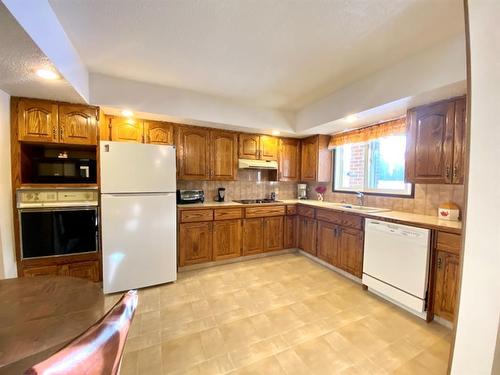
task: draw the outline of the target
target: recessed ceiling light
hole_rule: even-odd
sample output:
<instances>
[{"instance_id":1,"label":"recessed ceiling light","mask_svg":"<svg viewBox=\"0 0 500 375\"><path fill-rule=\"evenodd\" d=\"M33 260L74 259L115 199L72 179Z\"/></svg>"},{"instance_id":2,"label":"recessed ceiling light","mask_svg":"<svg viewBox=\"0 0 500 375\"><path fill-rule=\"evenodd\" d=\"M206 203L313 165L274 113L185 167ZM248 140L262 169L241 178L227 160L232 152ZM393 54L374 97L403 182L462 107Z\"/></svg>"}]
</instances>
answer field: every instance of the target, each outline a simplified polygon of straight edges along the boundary
<instances>
[{"instance_id":1,"label":"recessed ceiling light","mask_svg":"<svg viewBox=\"0 0 500 375\"><path fill-rule=\"evenodd\" d=\"M135 114L130 110L124 109L126 110L122 110L122 112L121 112L123 116L127 117L131 117Z\"/></svg>"},{"instance_id":2,"label":"recessed ceiling light","mask_svg":"<svg viewBox=\"0 0 500 375\"><path fill-rule=\"evenodd\" d=\"M280 135L280 131L278 130L273 130L272 133L272 135L276 136Z\"/></svg>"},{"instance_id":3,"label":"recessed ceiling light","mask_svg":"<svg viewBox=\"0 0 500 375\"><path fill-rule=\"evenodd\" d=\"M52 70L48 69L38 69L37 71L36 69L36 74L40 77L47 80L55 80L60 78L59 74L56 72Z\"/></svg>"},{"instance_id":4,"label":"recessed ceiling light","mask_svg":"<svg viewBox=\"0 0 500 375\"><path fill-rule=\"evenodd\" d=\"M351 123L357 120L359 118L356 115L352 114L345 117L345 119L346 121Z\"/></svg>"}]
</instances>

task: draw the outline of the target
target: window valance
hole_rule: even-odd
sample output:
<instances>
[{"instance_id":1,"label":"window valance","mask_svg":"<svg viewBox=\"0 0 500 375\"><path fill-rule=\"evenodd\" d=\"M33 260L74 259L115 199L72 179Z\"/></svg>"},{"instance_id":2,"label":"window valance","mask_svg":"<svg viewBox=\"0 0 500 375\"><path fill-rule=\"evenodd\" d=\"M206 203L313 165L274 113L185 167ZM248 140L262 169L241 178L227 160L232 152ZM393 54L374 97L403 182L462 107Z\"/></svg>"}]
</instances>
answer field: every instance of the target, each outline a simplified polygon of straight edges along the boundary
<instances>
[{"instance_id":1,"label":"window valance","mask_svg":"<svg viewBox=\"0 0 500 375\"><path fill-rule=\"evenodd\" d=\"M358 143L367 142L374 139L400 134L404 134L406 130L406 118L404 118L388 121L359 129L335 134L330 137L328 148L333 149L339 146L352 143Z\"/></svg>"}]
</instances>

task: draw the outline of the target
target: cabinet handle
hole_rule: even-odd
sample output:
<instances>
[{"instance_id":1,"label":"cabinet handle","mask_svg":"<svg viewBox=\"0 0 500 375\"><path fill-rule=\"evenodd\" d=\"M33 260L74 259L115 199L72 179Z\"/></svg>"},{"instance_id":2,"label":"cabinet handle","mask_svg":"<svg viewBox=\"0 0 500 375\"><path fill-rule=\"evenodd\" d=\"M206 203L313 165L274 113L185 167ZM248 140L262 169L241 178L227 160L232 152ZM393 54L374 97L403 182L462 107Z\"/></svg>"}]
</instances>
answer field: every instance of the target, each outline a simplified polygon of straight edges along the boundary
<instances>
[{"instance_id":1,"label":"cabinet handle","mask_svg":"<svg viewBox=\"0 0 500 375\"><path fill-rule=\"evenodd\" d=\"M63 134L64 136L63 129L64 128L61 128L60 131L60 139L63 139Z\"/></svg>"},{"instance_id":2,"label":"cabinet handle","mask_svg":"<svg viewBox=\"0 0 500 375\"><path fill-rule=\"evenodd\" d=\"M438 257L437 262L437 269L441 269L442 265L442 258L440 257Z\"/></svg>"},{"instance_id":3,"label":"cabinet handle","mask_svg":"<svg viewBox=\"0 0 500 375\"><path fill-rule=\"evenodd\" d=\"M453 178L457 178L458 173L457 168L457 166L454 166L453 169Z\"/></svg>"},{"instance_id":4,"label":"cabinet handle","mask_svg":"<svg viewBox=\"0 0 500 375\"><path fill-rule=\"evenodd\" d=\"M448 165L446 168L446 178L449 178L450 176L450 168Z\"/></svg>"},{"instance_id":5,"label":"cabinet handle","mask_svg":"<svg viewBox=\"0 0 500 375\"><path fill-rule=\"evenodd\" d=\"M56 129L54 126L53 131L53 139L56 139Z\"/></svg>"}]
</instances>

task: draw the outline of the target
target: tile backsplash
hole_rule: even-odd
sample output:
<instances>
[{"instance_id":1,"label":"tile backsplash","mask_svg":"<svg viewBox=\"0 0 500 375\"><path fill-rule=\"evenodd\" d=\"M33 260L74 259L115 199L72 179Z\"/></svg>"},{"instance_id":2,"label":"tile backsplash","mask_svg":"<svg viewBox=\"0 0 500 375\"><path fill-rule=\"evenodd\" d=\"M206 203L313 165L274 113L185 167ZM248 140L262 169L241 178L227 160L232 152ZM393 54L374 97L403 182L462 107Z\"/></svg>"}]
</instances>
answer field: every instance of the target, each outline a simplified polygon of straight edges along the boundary
<instances>
[{"instance_id":1,"label":"tile backsplash","mask_svg":"<svg viewBox=\"0 0 500 375\"><path fill-rule=\"evenodd\" d=\"M217 188L222 187L226 188L226 201L245 199L268 198L272 191L276 193L278 199L297 199L297 182L278 182L273 180L272 171L238 170L237 181L198 181L178 180L177 189L200 189L204 190L207 201L213 201L217 194ZM391 209L398 211L437 216L437 210L440 204L449 201L456 203L462 211L464 203L464 185L415 184L415 198L401 198L365 195L365 205ZM331 183L308 183L308 195L310 199L316 199L315 187L319 185L326 185L327 191L324 195L325 201L342 202L357 204L357 199L355 194L331 192Z\"/></svg>"},{"instance_id":2,"label":"tile backsplash","mask_svg":"<svg viewBox=\"0 0 500 375\"><path fill-rule=\"evenodd\" d=\"M365 196L365 205L418 214L423 214L433 216L437 216L437 210L440 204L449 201L453 202L459 206L462 211L464 203L464 185L428 184L416 184L414 198L401 198L380 196L368 195ZM308 196L314 200L316 197L315 188L319 185L323 185L327 187L327 191L324 195L325 201L340 202L345 201L346 203L357 204L358 202L355 194L341 193L331 191L331 183L308 183Z\"/></svg>"}]
</instances>

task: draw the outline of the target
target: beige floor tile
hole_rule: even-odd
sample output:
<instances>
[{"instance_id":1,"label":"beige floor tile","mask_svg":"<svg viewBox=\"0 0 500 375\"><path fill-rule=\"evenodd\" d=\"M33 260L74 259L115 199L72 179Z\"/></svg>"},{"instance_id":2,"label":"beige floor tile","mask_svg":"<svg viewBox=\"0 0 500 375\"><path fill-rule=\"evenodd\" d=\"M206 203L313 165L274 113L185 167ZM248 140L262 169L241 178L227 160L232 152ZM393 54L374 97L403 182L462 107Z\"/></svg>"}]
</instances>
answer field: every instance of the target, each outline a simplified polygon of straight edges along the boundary
<instances>
[{"instance_id":1,"label":"beige floor tile","mask_svg":"<svg viewBox=\"0 0 500 375\"><path fill-rule=\"evenodd\" d=\"M162 353L162 357L163 373L171 373L192 367L206 360L203 346L200 334L196 333L191 335L172 340L162 343L161 347Z\"/></svg>"},{"instance_id":2,"label":"beige floor tile","mask_svg":"<svg viewBox=\"0 0 500 375\"><path fill-rule=\"evenodd\" d=\"M229 353L235 368L239 368L247 366L250 364L271 356L286 349L287 345L281 337L277 336L257 342L251 345L242 347Z\"/></svg>"},{"instance_id":3,"label":"beige floor tile","mask_svg":"<svg viewBox=\"0 0 500 375\"><path fill-rule=\"evenodd\" d=\"M230 374L247 375L286 375L285 371L283 370L278 361L275 357L270 357L254 363L246 367L236 370Z\"/></svg>"},{"instance_id":4,"label":"beige floor tile","mask_svg":"<svg viewBox=\"0 0 500 375\"><path fill-rule=\"evenodd\" d=\"M284 370L287 375L294 375L309 374L310 370L305 363L295 351L294 349L290 349L277 354L276 353L276 357L280 365Z\"/></svg>"}]
</instances>

